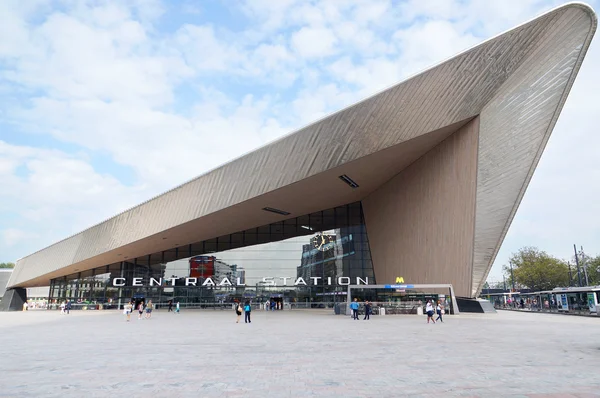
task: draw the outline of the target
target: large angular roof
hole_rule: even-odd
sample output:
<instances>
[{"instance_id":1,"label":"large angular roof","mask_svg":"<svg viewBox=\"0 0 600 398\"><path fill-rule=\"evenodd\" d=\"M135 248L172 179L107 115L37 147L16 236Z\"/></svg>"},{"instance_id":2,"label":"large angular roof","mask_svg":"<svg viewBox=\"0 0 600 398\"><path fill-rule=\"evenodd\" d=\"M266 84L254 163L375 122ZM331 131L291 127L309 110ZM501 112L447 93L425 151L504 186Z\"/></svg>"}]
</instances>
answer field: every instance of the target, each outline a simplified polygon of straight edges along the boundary
<instances>
[{"instance_id":1,"label":"large angular roof","mask_svg":"<svg viewBox=\"0 0 600 398\"><path fill-rule=\"evenodd\" d=\"M354 105L346 108L97 225L19 260L10 281L9 286L46 286L51 278L181 246L281 220L282 216L263 211L264 206L283 209L293 217L362 199L475 116L480 115L473 277L473 295L477 294L485 280L558 117L596 29L597 19L592 9L585 4L574 3L562 6L487 41ZM361 183L359 189L350 189L336 177L346 173Z\"/></svg>"}]
</instances>

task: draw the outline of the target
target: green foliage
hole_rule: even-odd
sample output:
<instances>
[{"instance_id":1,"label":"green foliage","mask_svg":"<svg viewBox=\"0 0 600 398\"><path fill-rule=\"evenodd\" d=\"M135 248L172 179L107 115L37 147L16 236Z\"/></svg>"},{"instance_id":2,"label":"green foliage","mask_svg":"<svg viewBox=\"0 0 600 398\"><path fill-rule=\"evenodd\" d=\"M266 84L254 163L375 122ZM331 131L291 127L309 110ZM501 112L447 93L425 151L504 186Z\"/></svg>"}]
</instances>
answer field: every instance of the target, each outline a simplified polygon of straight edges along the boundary
<instances>
[{"instance_id":1,"label":"green foliage","mask_svg":"<svg viewBox=\"0 0 600 398\"><path fill-rule=\"evenodd\" d=\"M600 255L595 257L585 258L585 262L587 269L589 284L593 286L600 285Z\"/></svg>"},{"instance_id":2,"label":"green foliage","mask_svg":"<svg viewBox=\"0 0 600 398\"><path fill-rule=\"evenodd\" d=\"M556 287L564 287L569 285L568 266L565 262L552 256L534 247L525 247L520 249L517 253L513 253L509 261L512 266L512 271L515 280L515 284L524 287L537 291L550 290ZM508 277L507 285L511 286L508 281L512 282L511 275L511 267L505 265L503 268Z\"/></svg>"},{"instance_id":3,"label":"green foliage","mask_svg":"<svg viewBox=\"0 0 600 398\"><path fill-rule=\"evenodd\" d=\"M14 268L16 264L8 262L10 263L0 263L0 268Z\"/></svg>"},{"instance_id":4,"label":"green foliage","mask_svg":"<svg viewBox=\"0 0 600 398\"><path fill-rule=\"evenodd\" d=\"M593 257L590 256L581 249L578 253L579 258L581 282L585 285L586 280L585 278L584 265L586 269L588 277L588 285L593 286L600 284L600 255ZM579 280L577 273L576 259L574 255L571 260L571 264L573 279L573 285L577 287Z\"/></svg>"}]
</instances>

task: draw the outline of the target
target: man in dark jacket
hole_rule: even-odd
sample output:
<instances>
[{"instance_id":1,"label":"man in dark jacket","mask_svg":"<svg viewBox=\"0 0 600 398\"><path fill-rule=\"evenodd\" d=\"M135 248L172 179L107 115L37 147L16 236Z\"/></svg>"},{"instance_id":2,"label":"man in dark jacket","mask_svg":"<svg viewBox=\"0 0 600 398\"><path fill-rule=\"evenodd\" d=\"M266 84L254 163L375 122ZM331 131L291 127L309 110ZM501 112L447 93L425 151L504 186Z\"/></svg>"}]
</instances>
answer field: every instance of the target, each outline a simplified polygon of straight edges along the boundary
<instances>
[{"instance_id":1,"label":"man in dark jacket","mask_svg":"<svg viewBox=\"0 0 600 398\"><path fill-rule=\"evenodd\" d=\"M364 320L370 320L371 306L371 305L369 301L365 301L365 315L363 319Z\"/></svg>"},{"instance_id":2,"label":"man in dark jacket","mask_svg":"<svg viewBox=\"0 0 600 398\"><path fill-rule=\"evenodd\" d=\"M65 309L67 314L71 313L70 312L71 307L71 303L70 300L67 300L66 306Z\"/></svg>"}]
</instances>

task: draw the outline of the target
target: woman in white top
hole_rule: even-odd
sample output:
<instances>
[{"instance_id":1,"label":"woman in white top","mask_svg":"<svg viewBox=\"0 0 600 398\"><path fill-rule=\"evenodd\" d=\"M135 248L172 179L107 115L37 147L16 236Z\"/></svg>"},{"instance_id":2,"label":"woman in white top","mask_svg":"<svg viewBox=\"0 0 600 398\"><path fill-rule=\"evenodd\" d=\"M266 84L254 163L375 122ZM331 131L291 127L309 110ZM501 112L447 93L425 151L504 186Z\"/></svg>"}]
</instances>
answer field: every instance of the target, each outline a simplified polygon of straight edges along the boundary
<instances>
[{"instance_id":1,"label":"woman in white top","mask_svg":"<svg viewBox=\"0 0 600 398\"><path fill-rule=\"evenodd\" d=\"M435 322L434 318L433 320L434 313L434 309L430 299L429 301L428 299L426 306L427 320L428 325L430 321L431 320L434 324Z\"/></svg>"},{"instance_id":2,"label":"woman in white top","mask_svg":"<svg viewBox=\"0 0 600 398\"><path fill-rule=\"evenodd\" d=\"M436 320L436 321L439 320L443 323L442 314L443 316L442 310L443 312L443 307L441 303L442 302L438 300L436 310L436 312L438 316Z\"/></svg>"}]
</instances>

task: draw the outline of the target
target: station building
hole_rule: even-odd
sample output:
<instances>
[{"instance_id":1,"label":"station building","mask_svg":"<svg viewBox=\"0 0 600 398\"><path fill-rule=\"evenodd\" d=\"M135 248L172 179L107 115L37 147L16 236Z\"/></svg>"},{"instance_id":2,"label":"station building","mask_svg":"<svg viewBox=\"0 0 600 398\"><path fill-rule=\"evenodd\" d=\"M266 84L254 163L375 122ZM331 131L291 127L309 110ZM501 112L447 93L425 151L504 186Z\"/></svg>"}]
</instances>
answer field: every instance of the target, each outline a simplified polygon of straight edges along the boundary
<instances>
[{"instance_id":1,"label":"station building","mask_svg":"<svg viewBox=\"0 0 600 398\"><path fill-rule=\"evenodd\" d=\"M107 307L120 305L129 300L178 301L185 304L268 299L292 303L329 303L342 300L348 283L393 284L399 279L414 284L452 284L457 296L476 297L483 285L553 129L593 37L597 22L594 12L584 4L567 4L491 39L360 102L339 111L90 228L18 260L0 307L19 309L29 287L50 286L50 301L100 302Z\"/></svg>"}]
</instances>

